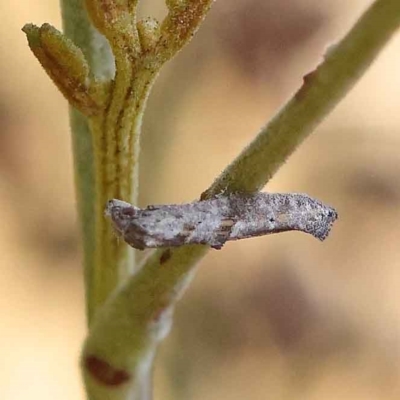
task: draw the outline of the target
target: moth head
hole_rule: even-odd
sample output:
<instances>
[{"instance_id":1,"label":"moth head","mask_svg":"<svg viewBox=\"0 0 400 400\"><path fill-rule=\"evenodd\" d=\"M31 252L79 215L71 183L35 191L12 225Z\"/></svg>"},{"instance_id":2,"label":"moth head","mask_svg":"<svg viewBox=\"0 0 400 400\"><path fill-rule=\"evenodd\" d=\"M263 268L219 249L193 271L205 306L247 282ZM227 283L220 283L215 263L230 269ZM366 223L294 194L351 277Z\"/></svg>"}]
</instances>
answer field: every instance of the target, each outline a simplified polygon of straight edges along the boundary
<instances>
[{"instance_id":1,"label":"moth head","mask_svg":"<svg viewBox=\"0 0 400 400\"><path fill-rule=\"evenodd\" d=\"M138 214L139 208L121 200L116 199L108 200L105 210L105 216L110 218L116 231L120 234L123 235L125 231L131 222Z\"/></svg>"}]
</instances>

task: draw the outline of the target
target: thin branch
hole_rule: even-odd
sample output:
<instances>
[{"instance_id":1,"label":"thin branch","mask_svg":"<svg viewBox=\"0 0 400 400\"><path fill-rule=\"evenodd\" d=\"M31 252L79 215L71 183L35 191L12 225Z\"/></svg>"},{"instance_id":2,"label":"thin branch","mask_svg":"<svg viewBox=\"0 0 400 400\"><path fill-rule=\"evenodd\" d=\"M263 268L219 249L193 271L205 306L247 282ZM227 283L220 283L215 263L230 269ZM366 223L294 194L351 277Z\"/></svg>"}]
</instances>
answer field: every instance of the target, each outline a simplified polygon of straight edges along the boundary
<instances>
[{"instance_id":1,"label":"thin branch","mask_svg":"<svg viewBox=\"0 0 400 400\"><path fill-rule=\"evenodd\" d=\"M104 306L96 319L85 344L82 360L84 374L87 387L94 399L121 400L134 389L134 382L147 370L158 343L163 339L169 328L172 310L193 276L196 264L207 252L208 246L190 245L174 249L169 248L152 252L143 264L141 269L120 288ZM364 14L342 41L327 54L324 60L316 70L305 76L303 86L244 151L222 174L203 195L203 199L211 198L222 192L251 192L260 189L271 177L288 157L345 95L372 62L400 24L400 2L396 0L377 0ZM120 377L117 384L115 379L111 382L104 376Z\"/></svg>"},{"instance_id":2,"label":"thin branch","mask_svg":"<svg viewBox=\"0 0 400 400\"><path fill-rule=\"evenodd\" d=\"M165 0L169 11L160 28L160 37L156 45L155 51L157 62L162 64L172 58L194 35L211 6L214 0Z\"/></svg>"},{"instance_id":3,"label":"thin branch","mask_svg":"<svg viewBox=\"0 0 400 400\"><path fill-rule=\"evenodd\" d=\"M225 190L229 192L244 191L250 192L261 189L295 150L299 144L307 138L319 124L351 89L373 61L398 28L400 19L400 2L396 0L379 0L374 2L345 37L338 43L330 46L321 63L317 68L303 77L303 85L288 102L271 120L243 152L228 166L201 198L207 198Z\"/></svg>"}]
</instances>

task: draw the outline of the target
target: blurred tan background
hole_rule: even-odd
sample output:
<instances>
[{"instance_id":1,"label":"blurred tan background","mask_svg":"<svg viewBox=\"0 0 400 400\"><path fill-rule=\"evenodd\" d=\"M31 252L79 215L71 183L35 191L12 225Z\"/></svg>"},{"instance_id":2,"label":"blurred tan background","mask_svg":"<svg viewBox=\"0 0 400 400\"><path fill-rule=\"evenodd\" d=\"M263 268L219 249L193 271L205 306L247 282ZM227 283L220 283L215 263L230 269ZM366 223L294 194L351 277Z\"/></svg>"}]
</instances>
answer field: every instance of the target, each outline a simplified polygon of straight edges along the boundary
<instances>
[{"instance_id":1,"label":"blurred tan background","mask_svg":"<svg viewBox=\"0 0 400 400\"><path fill-rule=\"evenodd\" d=\"M305 192L337 207L340 217L327 242L321 243L301 233L289 233L228 244L220 251L212 251L203 262L195 282L177 310L174 329L161 350L156 367L156 399L194 399L309 399L398 399L400 395L400 183L400 32L357 86L277 174L267 190ZM67 105L30 53L21 29L25 22L61 24L57 1L0 2L0 192L0 391L2 399L78 400L84 397L77 365L81 343L85 335L82 273L75 210ZM189 201L200 194L220 171L241 150L302 82L302 77L319 62L326 48L346 31L370 1L304 0L219 0L193 43L163 70L151 97L143 131L142 204ZM161 1L146 1L141 12L161 16L164 11Z\"/></svg>"}]
</instances>

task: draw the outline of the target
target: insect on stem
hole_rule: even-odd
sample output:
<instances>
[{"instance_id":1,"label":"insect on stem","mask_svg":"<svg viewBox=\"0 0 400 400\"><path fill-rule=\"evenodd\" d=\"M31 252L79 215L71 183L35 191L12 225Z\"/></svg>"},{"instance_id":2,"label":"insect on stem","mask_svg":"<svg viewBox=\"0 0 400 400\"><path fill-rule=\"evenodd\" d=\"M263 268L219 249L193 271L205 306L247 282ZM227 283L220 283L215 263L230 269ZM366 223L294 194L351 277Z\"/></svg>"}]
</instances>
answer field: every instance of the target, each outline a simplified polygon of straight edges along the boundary
<instances>
[{"instance_id":1,"label":"insect on stem","mask_svg":"<svg viewBox=\"0 0 400 400\"><path fill-rule=\"evenodd\" d=\"M294 230L301 231L312 235L322 241L326 238L333 224L337 218L337 212L332 208L304 194L255 193L257 194L232 194L228 196L218 196L212 199L184 204L180 204L149 206L145 209L141 209L123 201L114 199L108 202L105 213L111 220L117 234L121 236L127 244L137 249L168 247L177 247L189 244L198 244L209 245L213 248L219 249L229 240L235 240Z\"/></svg>"}]
</instances>

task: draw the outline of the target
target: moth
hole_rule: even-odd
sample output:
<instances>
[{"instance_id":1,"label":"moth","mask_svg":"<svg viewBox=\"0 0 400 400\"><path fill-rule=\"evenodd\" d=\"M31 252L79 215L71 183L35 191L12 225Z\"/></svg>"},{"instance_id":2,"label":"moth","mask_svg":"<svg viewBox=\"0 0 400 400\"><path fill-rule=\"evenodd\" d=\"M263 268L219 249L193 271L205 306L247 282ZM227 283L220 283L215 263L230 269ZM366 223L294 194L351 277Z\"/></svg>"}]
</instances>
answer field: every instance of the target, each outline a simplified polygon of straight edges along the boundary
<instances>
[{"instance_id":1,"label":"moth","mask_svg":"<svg viewBox=\"0 0 400 400\"><path fill-rule=\"evenodd\" d=\"M208 200L191 202L186 204L154 205L141 209L121 200L113 199L108 202L105 211L106 216L110 218L117 234L128 244L137 249L168 247L176 247L191 244L199 244L208 245L215 249L221 249L227 240L235 240L293 230L300 231L310 234L322 241L326 238L338 215L334 209L305 194L258 193L254 194L240 194L220 195Z\"/></svg>"}]
</instances>

